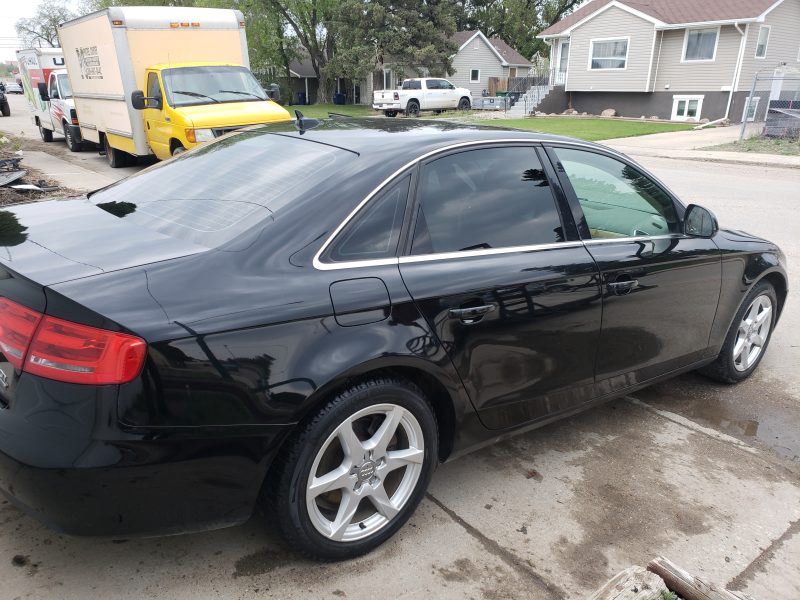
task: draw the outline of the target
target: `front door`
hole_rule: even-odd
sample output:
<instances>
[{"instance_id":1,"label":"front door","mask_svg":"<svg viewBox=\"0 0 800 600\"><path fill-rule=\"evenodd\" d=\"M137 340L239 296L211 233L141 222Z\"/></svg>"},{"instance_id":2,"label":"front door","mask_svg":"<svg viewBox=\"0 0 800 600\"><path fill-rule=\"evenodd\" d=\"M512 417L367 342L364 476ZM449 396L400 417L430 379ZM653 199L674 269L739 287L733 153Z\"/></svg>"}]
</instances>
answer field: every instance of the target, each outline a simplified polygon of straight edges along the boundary
<instances>
[{"instance_id":1,"label":"front door","mask_svg":"<svg viewBox=\"0 0 800 600\"><path fill-rule=\"evenodd\" d=\"M416 304L448 352L483 423L491 429L500 429L572 409L592 398L594 361L601 323L601 304L597 268L583 244L562 223L562 214L535 147L530 144L467 150L432 159L421 167L412 234L400 262L401 275Z\"/></svg>"},{"instance_id":2,"label":"front door","mask_svg":"<svg viewBox=\"0 0 800 600\"><path fill-rule=\"evenodd\" d=\"M706 356L721 286L721 262L719 250L712 240L687 236L681 233L682 209L666 190L631 164L603 153L567 147L553 147L550 153L565 187L572 196L573 211L589 250L601 271L603 290L603 324L596 368L599 395L619 392L675 370L698 362Z\"/></svg>"},{"instance_id":3,"label":"front door","mask_svg":"<svg viewBox=\"0 0 800 600\"><path fill-rule=\"evenodd\" d=\"M162 160L171 156L170 142L172 129L165 111L165 103L157 72L151 71L147 73L146 84L146 97L160 99L160 103L148 100L148 108L143 109L143 116L145 123L146 134L152 151Z\"/></svg>"},{"instance_id":4,"label":"front door","mask_svg":"<svg viewBox=\"0 0 800 600\"><path fill-rule=\"evenodd\" d=\"M569 57L570 43L568 39L561 42L559 52L559 59L555 85L565 85L569 61Z\"/></svg>"},{"instance_id":5,"label":"front door","mask_svg":"<svg viewBox=\"0 0 800 600\"><path fill-rule=\"evenodd\" d=\"M63 134L63 120L65 119L64 106L59 90L57 77L55 73L51 73L49 80L48 91L50 98L50 113L51 123L54 131Z\"/></svg>"}]
</instances>

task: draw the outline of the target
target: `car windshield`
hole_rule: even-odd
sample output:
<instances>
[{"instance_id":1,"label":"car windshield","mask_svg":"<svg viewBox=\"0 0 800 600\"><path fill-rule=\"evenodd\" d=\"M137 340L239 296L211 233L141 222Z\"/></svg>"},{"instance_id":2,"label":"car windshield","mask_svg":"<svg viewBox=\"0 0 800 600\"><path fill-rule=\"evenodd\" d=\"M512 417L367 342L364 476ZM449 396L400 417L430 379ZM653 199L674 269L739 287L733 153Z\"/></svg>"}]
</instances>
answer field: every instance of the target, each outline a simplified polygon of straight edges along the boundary
<instances>
[{"instance_id":1,"label":"car windshield","mask_svg":"<svg viewBox=\"0 0 800 600\"><path fill-rule=\"evenodd\" d=\"M68 76L65 74L61 75L58 75L58 84L61 96L61 99L69 99L73 98L73 94Z\"/></svg>"},{"instance_id":2,"label":"car windshield","mask_svg":"<svg viewBox=\"0 0 800 600\"><path fill-rule=\"evenodd\" d=\"M162 78L169 105L174 107L205 104L268 100L268 96L249 70L243 67L229 66L196 66L166 69L162 71Z\"/></svg>"},{"instance_id":3,"label":"car windshield","mask_svg":"<svg viewBox=\"0 0 800 600\"><path fill-rule=\"evenodd\" d=\"M250 228L269 219L273 213L303 197L332 179L331 174L342 170L356 155L345 150L288 136L254 131L231 135L176 158L156 165L90 195L90 202L118 217L163 234L212 248L228 243Z\"/></svg>"}]
</instances>

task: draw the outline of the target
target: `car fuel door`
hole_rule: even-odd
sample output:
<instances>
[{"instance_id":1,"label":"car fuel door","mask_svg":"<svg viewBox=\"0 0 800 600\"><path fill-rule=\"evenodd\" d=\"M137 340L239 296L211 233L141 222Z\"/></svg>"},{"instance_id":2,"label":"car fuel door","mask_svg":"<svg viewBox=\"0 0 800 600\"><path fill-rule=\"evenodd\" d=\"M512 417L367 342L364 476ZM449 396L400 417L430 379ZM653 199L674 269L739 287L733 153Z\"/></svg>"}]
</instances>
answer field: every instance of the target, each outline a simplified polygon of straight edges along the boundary
<instances>
[{"instance_id":1,"label":"car fuel door","mask_svg":"<svg viewBox=\"0 0 800 600\"><path fill-rule=\"evenodd\" d=\"M590 150L571 147L552 147L549 151L567 193L572 196L571 203L588 249L601 271L603 299L603 325L596 365L596 376L599 395L614 394L700 361L707 356L710 334L716 312L721 283L720 251L711 239L684 235L682 231L682 209L662 186L635 166L617 157Z\"/></svg>"},{"instance_id":2,"label":"car fuel door","mask_svg":"<svg viewBox=\"0 0 800 600\"><path fill-rule=\"evenodd\" d=\"M572 409L593 398L593 368L601 321L601 304L597 268L582 242L566 237L557 201L535 148L531 145L495 146L458 152L431 159L422 165L413 218L413 229L400 262L400 272L412 298L447 351L481 419L489 429L503 429Z\"/></svg>"}]
</instances>

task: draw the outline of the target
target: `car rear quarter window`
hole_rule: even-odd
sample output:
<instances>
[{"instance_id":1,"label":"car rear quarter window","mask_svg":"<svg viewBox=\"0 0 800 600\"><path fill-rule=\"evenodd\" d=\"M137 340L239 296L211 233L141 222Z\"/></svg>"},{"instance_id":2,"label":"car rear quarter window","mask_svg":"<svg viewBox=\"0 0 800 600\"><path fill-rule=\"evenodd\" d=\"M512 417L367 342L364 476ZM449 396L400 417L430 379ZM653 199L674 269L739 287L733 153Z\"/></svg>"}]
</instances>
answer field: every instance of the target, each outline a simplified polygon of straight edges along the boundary
<instances>
[{"instance_id":1,"label":"car rear quarter window","mask_svg":"<svg viewBox=\"0 0 800 600\"><path fill-rule=\"evenodd\" d=\"M355 154L338 148L288 136L257 132L247 132L230 136L149 168L91 195L90 200L100 208L131 223L177 238L212 248L228 243L248 229L268 219L276 212L324 186L335 187L338 174L356 158Z\"/></svg>"},{"instance_id":2,"label":"car rear quarter window","mask_svg":"<svg viewBox=\"0 0 800 600\"><path fill-rule=\"evenodd\" d=\"M563 230L554 197L538 156L532 147L515 146L477 149L446 156L423 166L418 195L419 201L411 251L412 255L536 245L564 241Z\"/></svg>"},{"instance_id":3,"label":"car rear quarter window","mask_svg":"<svg viewBox=\"0 0 800 600\"><path fill-rule=\"evenodd\" d=\"M406 206L411 176L407 175L370 200L367 206L356 217L337 237L324 257L336 262L342 261L373 260L395 256Z\"/></svg>"}]
</instances>

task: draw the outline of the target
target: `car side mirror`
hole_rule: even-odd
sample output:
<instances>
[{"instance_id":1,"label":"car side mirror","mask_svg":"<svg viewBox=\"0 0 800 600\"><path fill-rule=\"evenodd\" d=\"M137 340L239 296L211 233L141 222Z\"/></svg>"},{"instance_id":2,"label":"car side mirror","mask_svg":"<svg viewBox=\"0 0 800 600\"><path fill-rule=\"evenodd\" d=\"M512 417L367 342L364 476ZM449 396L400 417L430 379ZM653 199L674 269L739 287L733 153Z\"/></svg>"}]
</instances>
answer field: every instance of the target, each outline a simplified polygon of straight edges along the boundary
<instances>
[{"instance_id":1,"label":"car side mirror","mask_svg":"<svg viewBox=\"0 0 800 600\"><path fill-rule=\"evenodd\" d=\"M144 92L141 90L136 90L131 93L131 103L134 109L139 110L143 110L147 108L161 109L162 107L160 98L154 97L148 97L144 96Z\"/></svg>"},{"instance_id":2,"label":"car side mirror","mask_svg":"<svg viewBox=\"0 0 800 600\"><path fill-rule=\"evenodd\" d=\"M710 238L716 234L719 228L717 219L713 213L707 209L701 206L692 204L688 207L684 216L684 233L689 236L695 237Z\"/></svg>"},{"instance_id":3,"label":"car side mirror","mask_svg":"<svg viewBox=\"0 0 800 600\"><path fill-rule=\"evenodd\" d=\"M50 100L47 90L47 85L43 82L39 82L37 85L38 92L42 101L46 102Z\"/></svg>"}]
</instances>

